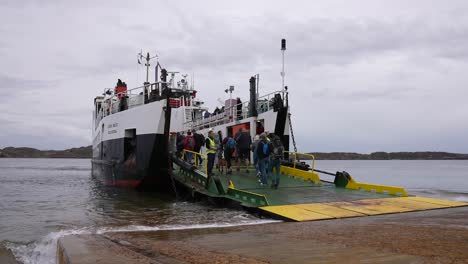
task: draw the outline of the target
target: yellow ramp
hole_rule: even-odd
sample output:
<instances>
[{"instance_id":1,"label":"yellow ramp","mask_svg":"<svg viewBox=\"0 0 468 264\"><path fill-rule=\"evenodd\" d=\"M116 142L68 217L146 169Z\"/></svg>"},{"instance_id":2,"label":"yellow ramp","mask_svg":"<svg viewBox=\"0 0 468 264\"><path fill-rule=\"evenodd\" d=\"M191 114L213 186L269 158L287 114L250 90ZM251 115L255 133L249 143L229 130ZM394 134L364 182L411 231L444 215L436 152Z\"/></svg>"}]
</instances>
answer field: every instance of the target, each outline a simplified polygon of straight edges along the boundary
<instances>
[{"instance_id":1,"label":"yellow ramp","mask_svg":"<svg viewBox=\"0 0 468 264\"><path fill-rule=\"evenodd\" d=\"M356 212L367 215L374 215L394 213L398 213L405 212L414 211L413 209L407 208L398 204L385 202L385 199L367 199L365 200L360 200L349 202L340 202L328 203L331 205L344 209Z\"/></svg>"},{"instance_id":2,"label":"yellow ramp","mask_svg":"<svg viewBox=\"0 0 468 264\"><path fill-rule=\"evenodd\" d=\"M307 221L318 220L329 219L333 218L333 217L319 213L314 212L303 209L294 205L282 205L280 206L272 206L260 207L260 209L292 220L297 221Z\"/></svg>"},{"instance_id":3,"label":"yellow ramp","mask_svg":"<svg viewBox=\"0 0 468 264\"><path fill-rule=\"evenodd\" d=\"M324 214L331 217L336 218L354 217L359 216L365 216L365 214L357 212L344 209L339 207L324 203L315 203L311 204L299 204L294 206L310 211L317 213Z\"/></svg>"},{"instance_id":4,"label":"yellow ramp","mask_svg":"<svg viewBox=\"0 0 468 264\"><path fill-rule=\"evenodd\" d=\"M468 203L440 199L421 197L394 197L390 198L369 199L344 202L314 203L271 206L259 207L263 210L295 221L307 221L328 219L337 218L356 217L372 215L387 214L426 210L447 208L451 207L468 206Z\"/></svg>"},{"instance_id":5,"label":"yellow ramp","mask_svg":"<svg viewBox=\"0 0 468 264\"><path fill-rule=\"evenodd\" d=\"M415 210L413 211L424 210L437 209L450 207L451 206L432 203L410 199L414 197L396 197L394 198L385 198L385 202L390 203L388 204L393 204L411 209Z\"/></svg>"}]
</instances>

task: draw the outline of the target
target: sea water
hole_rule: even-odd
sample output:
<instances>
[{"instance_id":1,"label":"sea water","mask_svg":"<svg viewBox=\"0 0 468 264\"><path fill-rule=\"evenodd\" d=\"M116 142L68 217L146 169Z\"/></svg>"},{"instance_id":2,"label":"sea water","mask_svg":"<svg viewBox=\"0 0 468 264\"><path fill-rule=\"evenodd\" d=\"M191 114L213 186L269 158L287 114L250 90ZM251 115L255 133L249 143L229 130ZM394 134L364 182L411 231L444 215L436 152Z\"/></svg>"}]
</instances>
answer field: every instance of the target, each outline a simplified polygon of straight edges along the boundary
<instances>
[{"instance_id":1,"label":"sea water","mask_svg":"<svg viewBox=\"0 0 468 264\"><path fill-rule=\"evenodd\" d=\"M139 192L134 190L104 187L91 177L91 164L89 159L0 159L0 247L10 248L18 260L24 263L55 263L56 243L59 238L71 234L99 234L107 232L161 230L232 226L269 223L274 221L266 219L259 219L241 210L214 206L203 201L191 201L160 194ZM332 172L345 170L353 176L356 181L405 187L409 193L413 194L468 202L468 161L316 161L315 168ZM331 176L321 175L324 180L333 180Z\"/></svg>"}]
</instances>

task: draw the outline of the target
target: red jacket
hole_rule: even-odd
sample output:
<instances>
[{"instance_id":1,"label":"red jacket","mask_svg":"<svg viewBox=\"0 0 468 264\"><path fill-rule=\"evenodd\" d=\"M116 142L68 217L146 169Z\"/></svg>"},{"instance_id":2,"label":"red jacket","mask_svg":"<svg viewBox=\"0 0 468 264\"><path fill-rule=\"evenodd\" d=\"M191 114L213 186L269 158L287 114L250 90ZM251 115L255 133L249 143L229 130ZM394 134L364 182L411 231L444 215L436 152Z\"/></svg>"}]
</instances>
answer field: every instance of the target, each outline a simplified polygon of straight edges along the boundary
<instances>
[{"instance_id":1,"label":"red jacket","mask_svg":"<svg viewBox=\"0 0 468 264\"><path fill-rule=\"evenodd\" d=\"M184 140L183 143L183 147L184 149L193 151L196 144L195 137L194 139L193 135L187 135ZM192 142L191 143L193 144L189 144L189 142L190 138Z\"/></svg>"}]
</instances>

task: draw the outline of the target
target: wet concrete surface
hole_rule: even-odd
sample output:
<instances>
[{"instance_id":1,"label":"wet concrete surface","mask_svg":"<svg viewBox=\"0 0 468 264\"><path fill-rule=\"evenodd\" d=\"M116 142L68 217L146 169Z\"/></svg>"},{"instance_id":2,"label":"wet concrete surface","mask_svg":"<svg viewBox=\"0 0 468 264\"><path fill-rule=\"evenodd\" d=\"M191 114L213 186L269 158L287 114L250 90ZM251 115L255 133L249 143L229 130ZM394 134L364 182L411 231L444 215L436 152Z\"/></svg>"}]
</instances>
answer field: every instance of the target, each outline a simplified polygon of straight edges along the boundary
<instances>
[{"instance_id":1,"label":"wet concrete surface","mask_svg":"<svg viewBox=\"0 0 468 264\"><path fill-rule=\"evenodd\" d=\"M0 263L3 264L17 264L20 262L16 261L16 260L12 252L6 248L5 248L0 245Z\"/></svg>"},{"instance_id":2,"label":"wet concrete surface","mask_svg":"<svg viewBox=\"0 0 468 264\"><path fill-rule=\"evenodd\" d=\"M68 245L64 245L64 251L78 257L68 259L73 264L87 263L76 253L79 244L87 245L88 249L87 255L94 256L95 260L99 257L99 261L92 263L119 263L114 261L105 262L122 251L134 256L131 263L468 263L468 207L455 208L396 214L307 222L286 222L260 225L219 228L163 231L109 233L102 235L74 236L63 238L68 240ZM108 245L109 250L104 247L97 250L94 240Z\"/></svg>"}]
</instances>

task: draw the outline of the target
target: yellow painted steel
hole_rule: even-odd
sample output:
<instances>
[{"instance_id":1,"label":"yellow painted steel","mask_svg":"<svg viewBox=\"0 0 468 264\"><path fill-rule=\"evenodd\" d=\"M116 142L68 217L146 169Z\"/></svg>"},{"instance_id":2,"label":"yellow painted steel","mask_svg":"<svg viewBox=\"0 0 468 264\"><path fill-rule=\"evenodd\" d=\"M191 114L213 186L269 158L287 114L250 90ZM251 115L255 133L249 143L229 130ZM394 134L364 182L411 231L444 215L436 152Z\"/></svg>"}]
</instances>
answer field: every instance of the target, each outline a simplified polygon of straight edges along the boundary
<instances>
[{"instance_id":1,"label":"yellow painted steel","mask_svg":"<svg viewBox=\"0 0 468 264\"><path fill-rule=\"evenodd\" d=\"M389 203L384 202L383 199L370 199L368 200L361 200L349 202L340 202L332 203L330 204L348 210L357 212L368 215L374 215L394 213L399 213L404 212L415 211L412 209L401 206Z\"/></svg>"},{"instance_id":2,"label":"yellow painted steel","mask_svg":"<svg viewBox=\"0 0 468 264\"><path fill-rule=\"evenodd\" d=\"M193 154L195 158L194 159L195 164L193 165L198 168L199 163L199 159L202 158L206 161L205 163L204 161L203 171L207 176L208 174L207 169L207 156L203 154L193 151L184 149L182 152L182 160L186 160L183 158L185 157L185 153L191 153Z\"/></svg>"},{"instance_id":3,"label":"yellow painted steel","mask_svg":"<svg viewBox=\"0 0 468 264\"><path fill-rule=\"evenodd\" d=\"M408 197L408 199L415 201L423 202L428 203L435 204L440 206L453 207L468 206L468 203L464 202L452 201L451 200L439 199L423 197L414 196L416 197Z\"/></svg>"},{"instance_id":4,"label":"yellow painted steel","mask_svg":"<svg viewBox=\"0 0 468 264\"><path fill-rule=\"evenodd\" d=\"M311 158L312 164L311 170L313 171L314 170L315 160L315 156L311 154L303 153L288 151L284 151L284 153L293 154L294 158L293 163L293 168L296 168L296 164L298 159L297 160L297 156L303 156Z\"/></svg>"},{"instance_id":5,"label":"yellow painted steel","mask_svg":"<svg viewBox=\"0 0 468 264\"><path fill-rule=\"evenodd\" d=\"M329 219L336 218L357 217L373 215L408 212L435 209L440 209L452 207L468 206L468 203L459 202L439 199L422 197L395 197L391 198L368 199L345 202L313 203L307 204L297 204L259 207L261 209L280 216L296 221L307 221Z\"/></svg>"},{"instance_id":6,"label":"yellow painted steel","mask_svg":"<svg viewBox=\"0 0 468 264\"><path fill-rule=\"evenodd\" d=\"M298 207L294 205L283 205L279 206L273 206L259 207L263 210L295 221L306 221L317 220L330 219L334 218L334 217L319 213L314 212Z\"/></svg>"},{"instance_id":7,"label":"yellow painted steel","mask_svg":"<svg viewBox=\"0 0 468 264\"><path fill-rule=\"evenodd\" d=\"M345 188L349 189L358 190L364 190L368 192L385 193L391 194L394 195L398 195L406 197L408 195L405 189L401 187L393 186L389 186L372 184L362 183L354 181L354 179L350 178L349 180L348 178L348 183Z\"/></svg>"},{"instance_id":8,"label":"yellow painted steel","mask_svg":"<svg viewBox=\"0 0 468 264\"><path fill-rule=\"evenodd\" d=\"M344 218L348 217L365 216L365 214L340 208L339 207L324 203L315 203L311 204L298 204L294 206L310 211L317 213L323 214L335 218Z\"/></svg>"},{"instance_id":9,"label":"yellow painted steel","mask_svg":"<svg viewBox=\"0 0 468 264\"><path fill-rule=\"evenodd\" d=\"M439 204L437 204L418 201L410 199L412 197L395 197L393 198L385 198L385 202L389 204L392 204L411 209L414 211L424 210L437 209L446 208L451 206L437 205Z\"/></svg>"},{"instance_id":10,"label":"yellow painted steel","mask_svg":"<svg viewBox=\"0 0 468 264\"><path fill-rule=\"evenodd\" d=\"M294 168L285 166L281 166L281 168L280 169L282 174L288 175L301 178L304 180L309 180L317 184L321 184L320 178L319 178L318 174L312 171L307 171Z\"/></svg>"}]
</instances>

